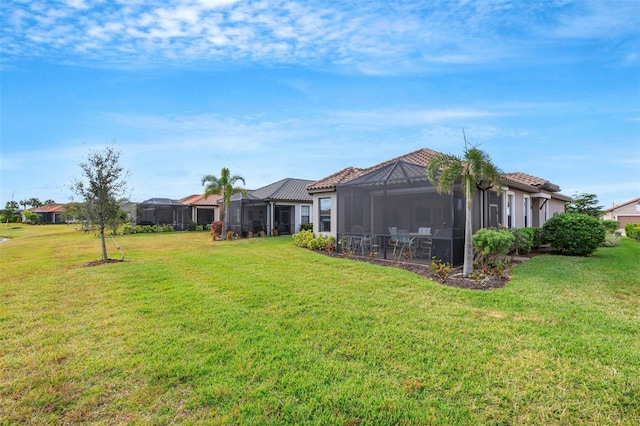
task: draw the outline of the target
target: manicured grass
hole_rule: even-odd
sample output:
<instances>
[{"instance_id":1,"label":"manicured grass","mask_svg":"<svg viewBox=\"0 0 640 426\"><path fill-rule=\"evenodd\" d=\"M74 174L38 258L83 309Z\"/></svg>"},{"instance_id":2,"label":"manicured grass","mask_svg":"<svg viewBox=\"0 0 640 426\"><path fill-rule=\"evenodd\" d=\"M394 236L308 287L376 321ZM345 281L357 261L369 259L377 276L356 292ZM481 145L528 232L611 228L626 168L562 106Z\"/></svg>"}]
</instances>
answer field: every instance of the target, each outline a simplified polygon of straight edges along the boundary
<instances>
[{"instance_id":1,"label":"manicured grass","mask_svg":"<svg viewBox=\"0 0 640 426\"><path fill-rule=\"evenodd\" d=\"M200 424L639 424L640 408L640 243L624 238L620 247L600 249L590 258L539 256L514 268L512 281L503 289L485 292L447 288L402 270L329 257L293 246L290 236L212 243L207 233L135 234L116 238L128 257L125 262L84 268L86 262L99 259L99 239L64 226L25 227L0 225L0 235L12 238L0 245L0 423ZM121 257L111 242L112 258Z\"/></svg>"}]
</instances>

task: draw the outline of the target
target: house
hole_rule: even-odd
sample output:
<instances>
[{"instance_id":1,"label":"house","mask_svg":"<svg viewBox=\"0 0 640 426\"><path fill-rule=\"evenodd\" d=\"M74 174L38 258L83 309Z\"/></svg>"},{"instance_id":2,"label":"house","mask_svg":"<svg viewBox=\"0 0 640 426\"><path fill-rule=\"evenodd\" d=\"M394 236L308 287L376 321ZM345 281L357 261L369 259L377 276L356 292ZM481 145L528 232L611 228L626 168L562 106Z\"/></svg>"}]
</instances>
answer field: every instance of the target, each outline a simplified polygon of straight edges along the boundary
<instances>
[{"instance_id":1,"label":"house","mask_svg":"<svg viewBox=\"0 0 640 426\"><path fill-rule=\"evenodd\" d=\"M57 203L53 203L47 205L30 209L31 212L38 214L40 223L57 224L64 223L63 219L63 215L65 212L65 205Z\"/></svg>"},{"instance_id":2,"label":"house","mask_svg":"<svg viewBox=\"0 0 640 426\"><path fill-rule=\"evenodd\" d=\"M179 202L190 207L191 215L191 222L201 225L211 224L212 222L220 220L220 208L219 201L223 194L217 195L213 195L206 197L205 196L196 194L180 199Z\"/></svg>"},{"instance_id":3,"label":"house","mask_svg":"<svg viewBox=\"0 0 640 426\"><path fill-rule=\"evenodd\" d=\"M619 222L622 229L627 223L640 223L640 198L636 198L617 205L614 205L610 208L605 210L605 213L603 219L615 220Z\"/></svg>"},{"instance_id":4,"label":"house","mask_svg":"<svg viewBox=\"0 0 640 426\"><path fill-rule=\"evenodd\" d=\"M463 263L465 204L460 185L455 186L453 194L438 194L433 185L427 180L425 167L439 152L424 148L366 168L349 167L307 186L307 190L313 199L314 211L318 218L314 223L314 233L334 235L339 246L355 235L369 235L372 240L367 242L380 257L389 258L396 255L395 247L391 247L390 233L394 230L407 230L417 238L428 240L428 258L433 256L456 265ZM553 214L564 211L565 202L572 199L559 193L560 187L543 179L523 173L506 173L505 184L500 194L493 188L477 187L473 202L473 229L502 226L513 228L520 227L542 226Z\"/></svg>"},{"instance_id":5,"label":"house","mask_svg":"<svg viewBox=\"0 0 640 426\"><path fill-rule=\"evenodd\" d=\"M227 212L229 229L243 236L250 231L256 233L262 231L267 235L285 235L299 232L301 224L313 222L312 196L305 189L313 180L286 178L258 189L232 195L230 207Z\"/></svg>"}]
</instances>

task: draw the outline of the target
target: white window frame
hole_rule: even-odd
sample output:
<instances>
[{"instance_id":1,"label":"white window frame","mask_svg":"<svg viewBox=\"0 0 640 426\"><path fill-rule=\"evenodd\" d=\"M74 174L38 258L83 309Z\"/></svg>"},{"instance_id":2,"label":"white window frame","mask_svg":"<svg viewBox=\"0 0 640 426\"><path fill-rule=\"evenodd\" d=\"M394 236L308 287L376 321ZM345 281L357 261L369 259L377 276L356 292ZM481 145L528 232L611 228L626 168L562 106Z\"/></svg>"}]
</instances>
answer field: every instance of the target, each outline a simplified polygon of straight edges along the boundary
<instances>
[{"instance_id":1,"label":"white window frame","mask_svg":"<svg viewBox=\"0 0 640 426\"><path fill-rule=\"evenodd\" d=\"M523 195L523 226L524 228L531 227L532 212L531 205L531 197L528 195Z\"/></svg>"},{"instance_id":2,"label":"white window frame","mask_svg":"<svg viewBox=\"0 0 640 426\"><path fill-rule=\"evenodd\" d=\"M319 232L327 233L332 231L332 226L333 202L332 197L319 197ZM329 205L328 214L323 214L322 205L324 200L328 200ZM328 225L329 229L323 229L323 225L326 221L326 217L328 217Z\"/></svg>"},{"instance_id":3,"label":"white window frame","mask_svg":"<svg viewBox=\"0 0 640 426\"><path fill-rule=\"evenodd\" d=\"M515 193L512 191L506 191L504 199L504 216L503 221L504 225L510 228L515 228ZM511 218L511 223L509 223L509 215Z\"/></svg>"},{"instance_id":4,"label":"white window frame","mask_svg":"<svg viewBox=\"0 0 640 426\"><path fill-rule=\"evenodd\" d=\"M301 224L311 223L311 206L307 205L302 205L300 206L301 218ZM305 223L304 219L306 215L307 220ZM306 213L305 215L305 211L306 209Z\"/></svg>"}]
</instances>

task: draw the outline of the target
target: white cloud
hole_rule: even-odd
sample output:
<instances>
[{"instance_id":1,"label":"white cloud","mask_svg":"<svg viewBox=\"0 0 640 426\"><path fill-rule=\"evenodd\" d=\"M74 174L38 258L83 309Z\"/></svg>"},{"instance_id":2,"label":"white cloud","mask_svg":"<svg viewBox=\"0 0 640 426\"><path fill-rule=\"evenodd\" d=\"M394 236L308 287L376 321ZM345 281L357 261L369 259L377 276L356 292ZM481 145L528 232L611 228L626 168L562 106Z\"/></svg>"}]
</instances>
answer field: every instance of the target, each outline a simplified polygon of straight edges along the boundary
<instances>
[{"instance_id":1,"label":"white cloud","mask_svg":"<svg viewBox=\"0 0 640 426\"><path fill-rule=\"evenodd\" d=\"M426 69L435 65L493 63L519 56L524 43L529 43L532 36L572 38L599 37L636 32L639 23L636 2L525 3L470 1L458 4L446 1L328 3L321 1L300 2L284 0L254 1L212 0L185 0L166 5L146 2L86 2L82 0L70 0L52 7L51 3L35 1L26 5L14 2L3 7L3 44L14 47L7 52L9 60L36 55L46 56L53 60L98 61L104 66L125 61L139 63L151 57L174 61L205 61L227 59L240 59L282 63L315 63L345 66L372 74L385 74Z\"/></svg>"}]
</instances>

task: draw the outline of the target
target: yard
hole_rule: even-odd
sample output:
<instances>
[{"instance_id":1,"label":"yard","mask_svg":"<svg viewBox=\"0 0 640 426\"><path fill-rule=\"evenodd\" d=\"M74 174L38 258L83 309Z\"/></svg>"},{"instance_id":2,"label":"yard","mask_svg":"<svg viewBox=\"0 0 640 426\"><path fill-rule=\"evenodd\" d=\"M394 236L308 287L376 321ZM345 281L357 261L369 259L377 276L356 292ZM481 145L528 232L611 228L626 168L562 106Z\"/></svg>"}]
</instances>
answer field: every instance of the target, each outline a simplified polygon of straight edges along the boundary
<instances>
[{"instance_id":1,"label":"yard","mask_svg":"<svg viewBox=\"0 0 640 426\"><path fill-rule=\"evenodd\" d=\"M446 287L404 270L326 256L295 247L290 237L212 242L208 233L137 234L116 238L126 255L126 262L87 267L83 264L99 259L99 239L64 225L22 226L1 224L0 235L12 239L0 244L0 424L65 424L82 422L112 424L319 424L334 425L447 424L638 424L640 417L640 243L626 238L616 248L601 248L590 258L538 256L517 266L507 287L491 291L472 291ZM111 241L111 258L121 257Z\"/></svg>"}]
</instances>

